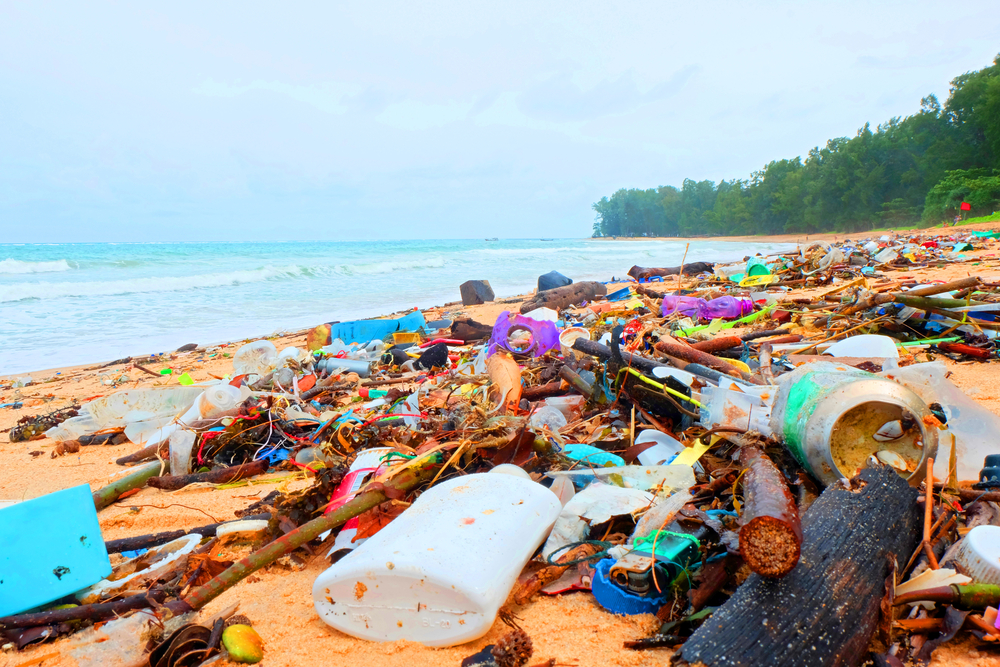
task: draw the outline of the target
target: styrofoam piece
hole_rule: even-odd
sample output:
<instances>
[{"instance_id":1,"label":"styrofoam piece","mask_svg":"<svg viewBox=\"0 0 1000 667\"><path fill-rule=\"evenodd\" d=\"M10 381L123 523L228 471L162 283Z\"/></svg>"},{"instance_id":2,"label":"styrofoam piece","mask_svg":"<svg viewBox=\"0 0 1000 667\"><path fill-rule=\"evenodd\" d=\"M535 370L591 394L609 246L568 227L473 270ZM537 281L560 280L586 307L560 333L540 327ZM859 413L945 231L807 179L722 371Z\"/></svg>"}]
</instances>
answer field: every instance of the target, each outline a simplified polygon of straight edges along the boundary
<instances>
[{"instance_id":1,"label":"styrofoam piece","mask_svg":"<svg viewBox=\"0 0 1000 667\"><path fill-rule=\"evenodd\" d=\"M87 483L1 508L0 510L0 616L17 614L51 602L98 582L112 571L99 524L91 490Z\"/></svg>"},{"instance_id":2,"label":"styrofoam piece","mask_svg":"<svg viewBox=\"0 0 1000 667\"><path fill-rule=\"evenodd\" d=\"M824 353L837 357L862 357L899 358L898 348L895 340L890 337L876 334L866 334L853 336L837 342L827 348Z\"/></svg>"},{"instance_id":3,"label":"styrofoam piece","mask_svg":"<svg viewBox=\"0 0 1000 667\"><path fill-rule=\"evenodd\" d=\"M691 386L696 376L688 372L683 370L665 366L660 366L652 368L652 375L658 379L665 379L669 377L673 377L687 386Z\"/></svg>"}]
</instances>

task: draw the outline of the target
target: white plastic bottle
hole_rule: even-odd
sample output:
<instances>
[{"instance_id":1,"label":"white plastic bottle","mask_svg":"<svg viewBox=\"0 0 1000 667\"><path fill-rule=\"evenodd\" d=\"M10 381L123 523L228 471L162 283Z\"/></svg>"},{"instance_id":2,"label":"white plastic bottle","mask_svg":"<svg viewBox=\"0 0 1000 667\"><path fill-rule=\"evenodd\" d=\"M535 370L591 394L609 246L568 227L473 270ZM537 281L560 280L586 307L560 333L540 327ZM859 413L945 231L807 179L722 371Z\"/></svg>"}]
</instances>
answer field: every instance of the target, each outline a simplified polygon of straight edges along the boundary
<instances>
[{"instance_id":1,"label":"white plastic bottle","mask_svg":"<svg viewBox=\"0 0 1000 667\"><path fill-rule=\"evenodd\" d=\"M318 577L313 588L314 605L321 619L338 630L354 636L375 641L413 640L432 647L450 646L474 640L488 632L524 565L549 533L562 507L556 495L542 485L512 475L483 473L450 479L425 491L409 509Z\"/></svg>"}]
</instances>

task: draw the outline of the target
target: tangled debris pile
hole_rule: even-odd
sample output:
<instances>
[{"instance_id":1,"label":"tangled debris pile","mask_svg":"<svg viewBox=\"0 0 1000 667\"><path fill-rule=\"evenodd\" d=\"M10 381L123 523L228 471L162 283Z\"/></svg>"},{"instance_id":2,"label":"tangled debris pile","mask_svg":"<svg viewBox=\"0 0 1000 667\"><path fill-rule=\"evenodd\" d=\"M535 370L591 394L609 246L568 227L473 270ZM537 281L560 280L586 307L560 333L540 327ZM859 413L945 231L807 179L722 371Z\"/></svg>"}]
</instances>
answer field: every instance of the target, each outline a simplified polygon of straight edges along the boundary
<instances>
[{"instance_id":1,"label":"tangled debris pile","mask_svg":"<svg viewBox=\"0 0 1000 667\"><path fill-rule=\"evenodd\" d=\"M531 639L518 623L517 610L535 597L586 589L612 614L656 614L659 632L626 642L626 649L677 647L675 665L856 665L871 656L883 665L927 664L934 649L964 628L988 645L999 638L1000 559L1000 458L992 441L1000 420L959 391L932 355L990 364L996 357L1000 287L973 276L935 285L892 276L901 269L968 261L962 252L996 245L994 233L959 238L878 239L803 247L795 254L748 258L744 263L630 269L634 282L609 294L601 283L558 280L491 324L465 319L427 321L419 310L398 319L326 323L309 332L307 350L255 340L233 354L231 376L217 382L125 389L15 426L10 439L53 438L64 452L126 438L140 449L118 461L134 470L92 495L85 485L0 509L5 574L0 584L0 633L13 649L70 634L66 653L104 656L106 664L199 665L219 658L258 663L264 656L263 639L233 608L199 621L197 611L254 572L280 561L294 569L313 556L330 559L311 591L319 618L342 632L374 641L409 639L431 646L451 646L480 638L500 619L513 629L501 642L467 659L468 664L525 665L534 653ZM214 489L277 473L309 481L300 490L277 490L239 512L237 521L104 542L95 513L144 486L169 491L196 485ZM50 516L51 547L45 558L28 558L15 538L26 521ZM469 299L493 299L492 290L475 289Z\"/></svg>"}]
</instances>

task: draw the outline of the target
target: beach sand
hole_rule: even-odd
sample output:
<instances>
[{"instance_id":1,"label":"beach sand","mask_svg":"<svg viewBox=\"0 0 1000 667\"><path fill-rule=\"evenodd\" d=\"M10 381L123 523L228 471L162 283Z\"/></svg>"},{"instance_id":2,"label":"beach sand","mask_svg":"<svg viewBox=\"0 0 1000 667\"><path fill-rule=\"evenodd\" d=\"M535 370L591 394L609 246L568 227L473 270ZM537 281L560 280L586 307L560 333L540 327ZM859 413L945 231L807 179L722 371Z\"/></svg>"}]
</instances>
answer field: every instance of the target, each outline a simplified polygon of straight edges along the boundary
<instances>
[{"instance_id":1,"label":"beach sand","mask_svg":"<svg viewBox=\"0 0 1000 667\"><path fill-rule=\"evenodd\" d=\"M459 664L463 658L496 641L507 629L498 621L484 638L458 647L432 650L410 642L375 643L354 639L326 626L316 615L311 598L312 582L328 566L321 550L300 572L276 564L247 578L208 605L208 615L237 602L266 642L265 666L326 667L333 665L375 665L418 667ZM10 444L6 432L20 417L44 413L123 388L146 387L177 382L169 376L155 378L125 365L97 368L95 364L30 373L36 383L18 391L24 407L18 410L0 409L0 455L5 465L0 468L0 499L28 499L84 483L97 490L124 471L114 460L135 450L135 445L82 447L81 452L51 459L55 443L47 439ZM577 593L554 597L541 596L519 610L522 625L534 641L535 653L529 665L553 658L561 665L668 665L671 650L634 651L622 649L622 641L646 636L658 626L653 616L618 617L604 612L588 593ZM298 478L228 489L183 489L172 493L146 488L98 514L105 540L208 524L234 518L234 513L277 488L301 489L310 483ZM990 366L979 362L948 362L955 384L1000 416L1000 387ZM220 348L216 358L198 362L199 353L180 353L148 367L155 371L168 366L189 373L196 381L225 376L233 371L230 356L244 341L234 342ZM994 249L978 253L980 263L891 273L893 279L909 276L919 280L948 280L976 274L991 282L1000 282L1000 262ZM974 666L1000 665L1000 660L972 638L944 645L935 652L932 665ZM517 309L520 299L475 306L447 305L436 310L444 317L464 315L491 325L502 310ZM65 641L30 648L20 653L0 652L0 667L19 665L58 651ZM304 332L296 332L273 339L278 348L304 344ZM128 381L115 387L103 383L126 373ZM0 391L0 404L12 401L15 390ZM784 237L752 237L753 241L788 242ZM56 657L34 663L45 665L65 664ZM629 258L622 258L623 271L630 265ZM317 314L317 325L323 321L322 313Z\"/></svg>"}]
</instances>

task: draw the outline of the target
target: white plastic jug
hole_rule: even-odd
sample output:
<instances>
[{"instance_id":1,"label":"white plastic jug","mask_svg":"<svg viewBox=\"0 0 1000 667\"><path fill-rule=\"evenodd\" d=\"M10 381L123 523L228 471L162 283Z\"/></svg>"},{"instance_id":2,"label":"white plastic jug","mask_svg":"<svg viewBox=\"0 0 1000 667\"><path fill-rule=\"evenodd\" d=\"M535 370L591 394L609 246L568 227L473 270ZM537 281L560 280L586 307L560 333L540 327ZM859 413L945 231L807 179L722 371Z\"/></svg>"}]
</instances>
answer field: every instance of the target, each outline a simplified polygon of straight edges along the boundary
<instances>
[{"instance_id":1,"label":"white plastic jug","mask_svg":"<svg viewBox=\"0 0 1000 667\"><path fill-rule=\"evenodd\" d=\"M505 601L523 567L549 533L562 507L556 495L541 485L512 475L483 473L450 479L425 491L409 509L318 577L313 588L314 605L322 621L345 633L373 641L413 640L432 647L450 646L471 641L485 634L491 628L501 604Z\"/></svg>"}]
</instances>

